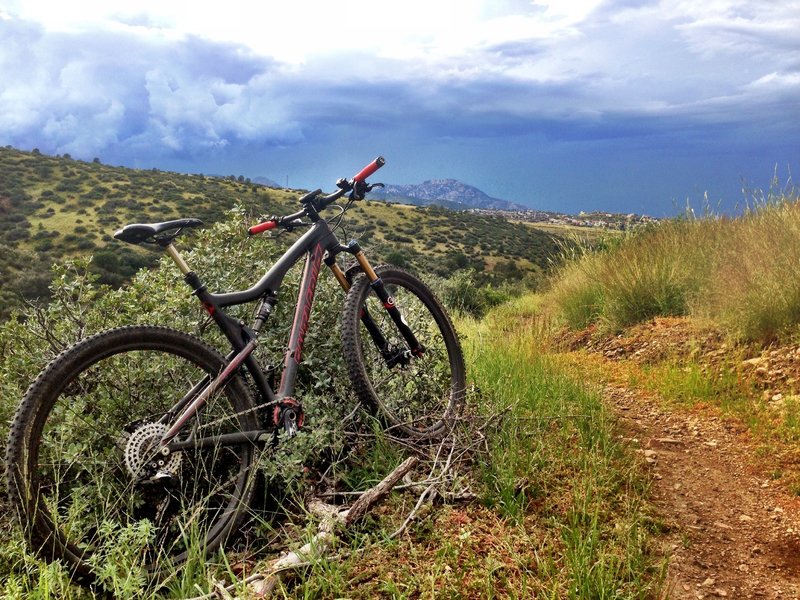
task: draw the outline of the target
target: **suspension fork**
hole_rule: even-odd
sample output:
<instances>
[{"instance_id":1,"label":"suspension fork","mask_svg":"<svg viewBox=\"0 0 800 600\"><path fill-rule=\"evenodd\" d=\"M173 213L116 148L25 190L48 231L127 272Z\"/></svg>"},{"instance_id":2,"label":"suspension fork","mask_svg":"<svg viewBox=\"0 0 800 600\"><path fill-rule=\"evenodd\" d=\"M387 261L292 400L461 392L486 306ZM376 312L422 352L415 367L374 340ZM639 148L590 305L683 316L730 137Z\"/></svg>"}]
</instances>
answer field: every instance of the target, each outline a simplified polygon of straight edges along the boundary
<instances>
[{"instance_id":1,"label":"suspension fork","mask_svg":"<svg viewBox=\"0 0 800 600\"><path fill-rule=\"evenodd\" d=\"M365 307L363 307L360 316L361 320L371 337L376 346L384 357L388 357L389 350L388 343L382 333ZM335 261L335 254L328 252L324 259L325 264L329 267L334 276L346 294L352 286L351 285L345 274Z\"/></svg>"},{"instance_id":2,"label":"suspension fork","mask_svg":"<svg viewBox=\"0 0 800 600\"><path fill-rule=\"evenodd\" d=\"M370 282L370 286L375 292L389 315L408 345L411 352L414 356L420 356L425 352L424 348L419 342L396 306L384 283L371 266L359 244L352 240L347 247L347 251L353 254ZM361 319L377 346L385 356L388 351L388 344L372 318L365 306L361 315ZM335 262L335 256L329 254L324 261L330 267L338 281L345 291L349 291L350 285L345 275Z\"/></svg>"}]
</instances>

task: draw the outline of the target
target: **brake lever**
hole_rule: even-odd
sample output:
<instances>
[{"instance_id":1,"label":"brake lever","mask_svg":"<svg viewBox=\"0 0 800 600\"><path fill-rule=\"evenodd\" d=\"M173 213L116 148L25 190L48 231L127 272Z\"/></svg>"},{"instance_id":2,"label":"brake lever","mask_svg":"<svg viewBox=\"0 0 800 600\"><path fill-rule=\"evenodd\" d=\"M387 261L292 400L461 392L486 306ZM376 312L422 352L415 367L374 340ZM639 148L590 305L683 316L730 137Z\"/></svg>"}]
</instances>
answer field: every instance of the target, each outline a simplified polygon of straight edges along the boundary
<instances>
[{"instance_id":1,"label":"brake lever","mask_svg":"<svg viewBox=\"0 0 800 600\"><path fill-rule=\"evenodd\" d=\"M289 232L293 231L296 227L306 227L312 224L304 222L300 219L296 219L283 225L281 225L285 230Z\"/></svg>"},{"instance_id":2,"label":"brake lever","mask_svg":"<svg viewBox=\"0 0 800 600\"><path fill-rule=\"evenodd\" d=\"M352 191L350 197L353 200L363 200L365 197L365 195L377 187L383 188L386 186L382 183L367 184L365 181L357 181L352 187Z\"/></svg>"}]
</instances>

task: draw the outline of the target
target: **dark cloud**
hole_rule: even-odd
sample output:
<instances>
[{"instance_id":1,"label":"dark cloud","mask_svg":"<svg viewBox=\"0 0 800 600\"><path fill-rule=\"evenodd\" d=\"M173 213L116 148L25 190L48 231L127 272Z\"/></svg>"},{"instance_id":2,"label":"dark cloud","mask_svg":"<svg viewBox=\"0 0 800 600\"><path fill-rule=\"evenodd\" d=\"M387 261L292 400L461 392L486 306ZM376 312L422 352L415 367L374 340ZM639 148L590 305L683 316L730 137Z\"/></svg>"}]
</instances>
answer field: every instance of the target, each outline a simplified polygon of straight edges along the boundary
<instances>
[{"instance_id":1,"label":"dark cloud","mask_svg":"<svg viewBox=\"0 0 800 600\"><path fill-rule=\"evenodd\" d=\"M673 87L658 82L659 73L628 71L626 80L600 72L569 73L562 77L526 78L495 69L466 71L462 68L443 73L397 69L391 60L352 55L290 69L233 44L220 44L192 37L180 40L138 37L131 34L52 34L22 21L0 21L0 63L6 76L0 86L0 142L28 145L31 139L48 151L94 154L116 147L137 150L151 145L153 153L186 155L220 151L240 141L279 144L298 143L320 134L321 129L342 125L416 128L438 137L496 137L540 133L554 140L596 139L646 136L705 120L730 124L753 120L752 101L771 109L770 118L783 115L799 86L789 78L784 89L735 88L719 97L715 80L704 82L707 92L691 88L697 79L689 73ZM535 65L548 51L540 40L518 40L474 50L475 65L497 65L498 59ZM334 65L370 64L369 72L397 73L371 80L346 73L336 78ZM653 38L650 52L663 42ZM640 3L626 2L625 6L637 8Z\"/></svg>"},{"instance_id":2,"label":"dark cloud","mask_svg":"<svg viewBox=\"0 0 800 600\"><path fill-rule=\"evenodd\" d=\"M180 41L149 40L129 34L52 34L24 21L0 21L0 66L4 75L0 87L0 141L26 147L33 143L43 150L91 155L119 145L137 147L152 144L151 153L187 152L193 147L202 151L225 145L240 135L246 137L259 134L295 137L290 127L274 126L269 119L256 117L253 110L267 107L254 105L248 86L255 77L268 75L276 66L272 61L256 56L244 48L229 44L212 43L191 37Z\"/></svg>"},{"instance_id":3,"label":"dark cloud","mask_svg":"<svg viewBox=\"0 0 800 600\"><path fill-rule=\"evenodd\" d=\"M743 22L741 15L715 21L693 20L684 15L655 15L651 3L627 0L602 5L578 34L562 39L522 38L474 47L464 56L412 62L363 54L331 54L289 67L237 45L212 42L195 37L173 39L154 33L52 33L20 20L0 20L0 143L81 157L194 170L236 172L280 178L292 168L289 160L323 171L327 162L391 149L411 162L419 157L441 171L419 173L420 178L469 175L513 152L512 163L546 181L559 164L580 156L581 168L600 177L603 171L592 160L626 170L624 160L680 155L681 172L696 173L688 162L735 149L779 158L800 136L797 114L800 107L800 51L781 25ZM782 49L771 63L761 58L773 43ZM268 155L278 172L255 171ZM125 23L150 28L151 22L131 15ZM755 59L739 54L744 39ZM541 189L555 195L559 183ZM588 187L575 187L574 194L584 196ZM298 161L303 152L312 160ZM533 168L534 159L546 169Z\"/></svg>"}]
</instances>

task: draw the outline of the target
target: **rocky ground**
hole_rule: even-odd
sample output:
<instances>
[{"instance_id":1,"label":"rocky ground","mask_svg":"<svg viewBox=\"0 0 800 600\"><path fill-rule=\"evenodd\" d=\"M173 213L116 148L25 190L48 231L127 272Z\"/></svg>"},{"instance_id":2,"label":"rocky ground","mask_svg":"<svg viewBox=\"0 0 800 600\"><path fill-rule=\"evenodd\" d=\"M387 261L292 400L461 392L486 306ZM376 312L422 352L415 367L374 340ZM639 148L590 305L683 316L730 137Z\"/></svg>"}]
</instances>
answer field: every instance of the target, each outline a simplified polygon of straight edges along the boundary
<instances>
[{"instance_id":1,"label":"rocky ground","mask_svg":"<svg viewBox=\"0 0 800 600\"><path fill-rule=\"evenodd\" d=\"M800 598L800 499L783 480L774 478L774 461L763 453L770 443L756 437L741 421L710 406L674 405L652 391L633 388L622 377L610 378L603 391L622 424L623 434L642 454L642 458L652 471L652 496L658 518L664 525L664 553L669 556L666 597L680 600L708 598ZM800 349L792 346L759 349L728 346L719 332L679 319L659 319L636 328L626 335L603 339L588 331L569 341L572 348L589 348L591 355L614 367L626 362L634 364L653 363L678 357L693 359L708 373L731 368L769 409L779 413L797 399L797 383L800 379ZM786 454L786 449L775 447L775 453Z\"/></svg>"}]
</instances>

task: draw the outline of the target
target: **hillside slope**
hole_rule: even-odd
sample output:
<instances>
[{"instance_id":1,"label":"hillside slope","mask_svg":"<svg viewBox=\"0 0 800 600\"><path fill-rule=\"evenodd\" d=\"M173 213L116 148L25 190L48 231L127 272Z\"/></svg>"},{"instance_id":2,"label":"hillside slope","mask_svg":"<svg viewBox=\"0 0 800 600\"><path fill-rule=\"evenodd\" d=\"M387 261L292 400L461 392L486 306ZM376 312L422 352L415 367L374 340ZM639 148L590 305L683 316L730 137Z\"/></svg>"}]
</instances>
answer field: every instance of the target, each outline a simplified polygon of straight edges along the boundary
<instances>
[{"instance_id":1,"label":"hillside slope","mask_svg":"<svg viewBox=\"0 0 800 600\"><path fill-rule=\"evenodd\" d=\"M299 191L271 189L232 175L225 178L116 167L73 160L69 156L52 157L0 147L0 240L7 249L0 258L0 303L5 307L18 303L20 297L29 299L48 295L49 265L69 257L93 254L93 268L107 284L118 285L141 267L154 264L155 254L115 242L112 232L126 223L156 221L188 216L198 217L210 224L227 218L225 213L237 205L255 215L284 214L296 210ZM349 213L344 238L357 237L377 260L391 260L442 276L464 269L474 269L478 275L477 282L536 281L558 251L554 236L498 217L374 202L359 203Z\"/></svg>"}]
</instances>

